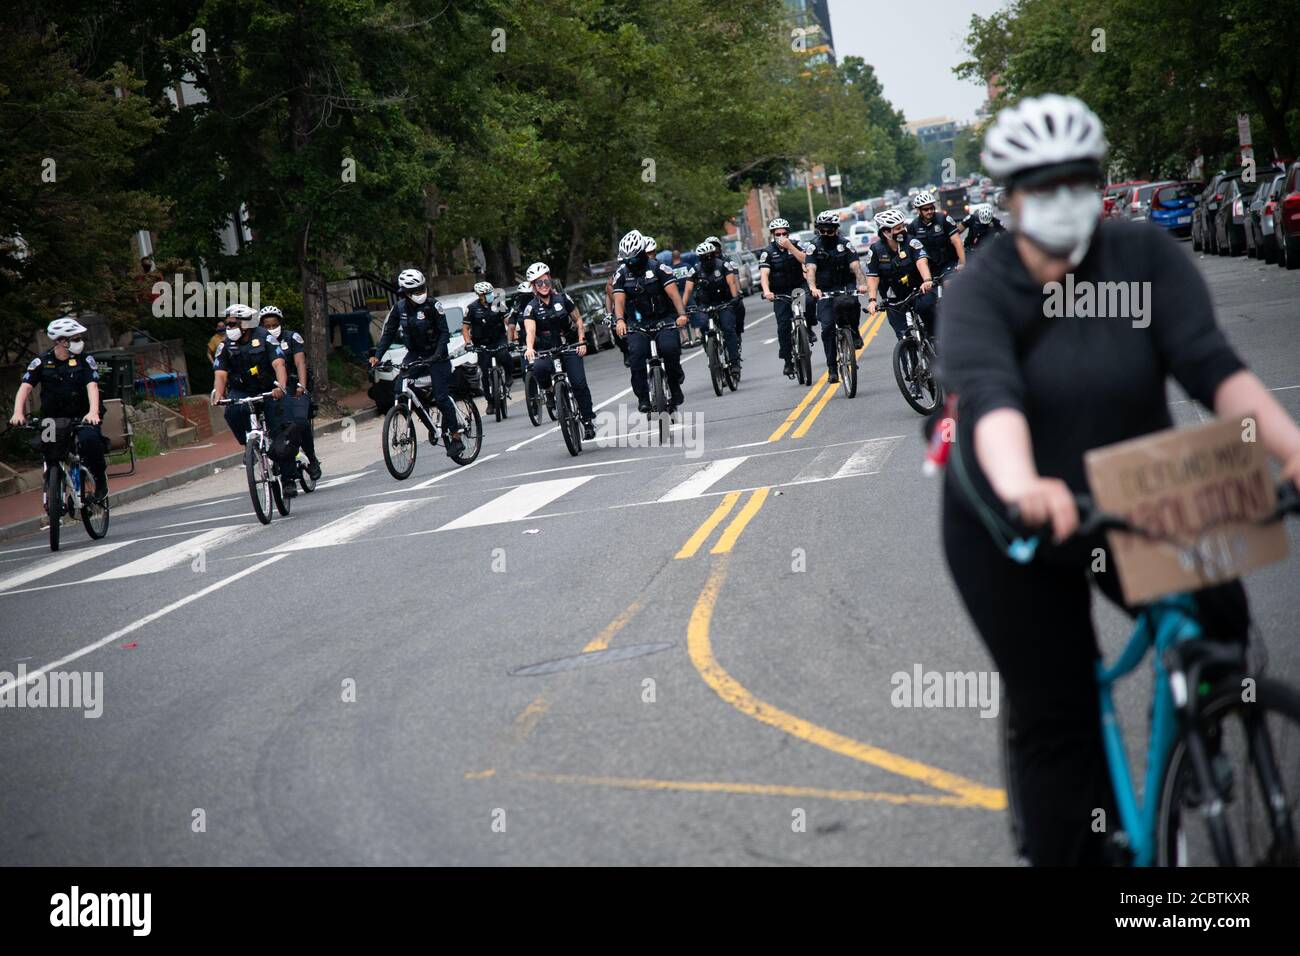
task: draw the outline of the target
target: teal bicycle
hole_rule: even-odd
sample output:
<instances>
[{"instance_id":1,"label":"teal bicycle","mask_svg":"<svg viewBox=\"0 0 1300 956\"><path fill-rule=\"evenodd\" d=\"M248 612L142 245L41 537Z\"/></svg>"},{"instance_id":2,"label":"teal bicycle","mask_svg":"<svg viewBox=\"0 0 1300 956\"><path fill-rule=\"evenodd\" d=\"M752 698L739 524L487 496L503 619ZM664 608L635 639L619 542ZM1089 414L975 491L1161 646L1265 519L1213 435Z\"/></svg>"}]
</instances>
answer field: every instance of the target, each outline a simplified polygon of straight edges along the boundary
<instances>
[{"instance_id":1,"label":"teal bicycle","mask_svg":"<svg viewBox=\"0 0 1300 956\"><path fill-rule=\"evenodd\" d=\"M1300 847L1297 843L1297 808L1300 801L1300 695L1292 687L1250 672L1244 646L1204 640L1194 601L1189 593L1161 598L1140 609L1131 639L1112 665L1100 660L1097 671L1105 750L1120 820L1120 831L1110 830L1118 858L1134 866L1260 865L1300 866ZM1141 793L1136 790L1114 705L1113 690L1120 679L1134 672L1153 649L1154 688L1146 766ZM1113 529L1178 544L1190 560L1205 562L1207 527L1193 549L1129 524L1124 518L1097 510L1087 496L1078 496L1080 537ZM1024 857L1023 828L1014 755L1014 716L1003 710L1003 760L1013 838ZM1277 506L1269 521L1300 513L1300 497L1293 483L1279 485ZM1031 562L1038 539L1019 537L1005 545L1008 555L1020 563Z\"/></svg>"}]
</instances>

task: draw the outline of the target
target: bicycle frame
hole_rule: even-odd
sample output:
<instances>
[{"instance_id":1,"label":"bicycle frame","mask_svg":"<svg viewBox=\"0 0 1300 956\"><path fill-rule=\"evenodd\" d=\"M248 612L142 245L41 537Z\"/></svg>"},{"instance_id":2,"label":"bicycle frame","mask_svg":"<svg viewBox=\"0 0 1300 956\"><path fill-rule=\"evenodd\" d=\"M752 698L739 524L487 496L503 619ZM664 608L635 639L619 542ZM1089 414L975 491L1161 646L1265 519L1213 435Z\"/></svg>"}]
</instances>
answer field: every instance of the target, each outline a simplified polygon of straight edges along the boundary
<instances>
[{"instance_id":1,"label":"bicycle frame","mask_svg":"<svg viewBox=\"0 0 1300 956\"><path fill-rule=\"evenodd\" d=\"M422 422L432 422L435 432L443 428L442 411L435 405L431 409L423 403L413 382L414 375L408 374L403 377L403 388L397 399L404 399L415 406L413 410L418 408ZM453 400L452 405L456 412L457 422L452 430L462 432L467 429L467 425L462 417L459 409ZM412 363L412 365L404 364L400 367L402 371L408 371L412 368L420 366L424 363Z\"/></svg>"},{"instance_id":2,"label":"bicycle frame","mask_svg":"<svg viewBox=\"0 0 1300 956\"><path fill-rule=\"evenodd\" d=\"M1200 639L1203 631L1196 617L1193 599L1189 594L1176 594L1156 601L1141 613L1127 644L1111 666L1099 660L1096 675L1099 689L1103 742L1122 830L1136 867L1150 866L1154 862L1158 807L1161 785L1172 750L1178 736L1179 720L1166 664L1166 652L1176 644ZM1120 679L1134 671L1154 648L1154 662L1152 715L1142 797L1135 792L1130 766L1114 704L1113 689Z\"/></svg>"}]
</instances>

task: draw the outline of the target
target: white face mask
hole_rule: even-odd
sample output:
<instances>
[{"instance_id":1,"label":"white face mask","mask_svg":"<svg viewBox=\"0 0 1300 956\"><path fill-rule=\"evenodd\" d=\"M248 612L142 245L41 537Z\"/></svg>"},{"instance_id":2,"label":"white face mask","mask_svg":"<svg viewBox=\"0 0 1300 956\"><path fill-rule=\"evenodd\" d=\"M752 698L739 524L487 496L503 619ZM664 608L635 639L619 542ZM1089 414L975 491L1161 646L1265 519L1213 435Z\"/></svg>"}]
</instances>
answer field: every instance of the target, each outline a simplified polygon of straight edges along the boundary
<instances>
[{"instance_id":1,"label":"white face mask","mask_svg":"<svg viewBox=\"0 0 1300 956\"><path fill-rule=\"evenodd\" d=\"M68 343L68 351L74 355L78 355L83 352L85 345L85 341L72 341Z\"/></svg>"},{"instance_id":2,"label":"white face mask","mask_svg":"<svg viewBox=\"0 0 1300 956\"><path fill-rule=\"evenodd\" d=\"M226 333L227 339L232 342L238 341L242 334L242 329L237 327L235 328L227 328Z\"/></svg>"},{"instance_id":3,"label":"white face mask","mask_svg":"<svg viewBox=\"0 0 1300 956\"><path fill-rule=\"evenodd\" d=\"M263 327L268 338L274 339L278 339L281 332L281 328L277 326L278 327Z\"/></svg>"},{"instance_id":4,"label":"white face mask","mask_svg":"<svg viewBox=\"0 0 1300 956\"><path fill-rule=\"evenodd\" d=\"M1061 185L1049 192L1026 192L1021 200L1017 229L1048 253L1068 258L1072 266L1078 264L1086 253L1099 220L1102 204L1101 196L1097 189L1086 185Z\"/></svg>"},{"instance_id":5,"label":"white face mask","mask_svg":"<svg viewBox=\"0 0 1300 956\"><path fill-rule=\"evenodd\" d=\"M410 296L411 301L418 305L423 304L427 299L427 292L421 292Z\"/></svg>"}]
</instances>

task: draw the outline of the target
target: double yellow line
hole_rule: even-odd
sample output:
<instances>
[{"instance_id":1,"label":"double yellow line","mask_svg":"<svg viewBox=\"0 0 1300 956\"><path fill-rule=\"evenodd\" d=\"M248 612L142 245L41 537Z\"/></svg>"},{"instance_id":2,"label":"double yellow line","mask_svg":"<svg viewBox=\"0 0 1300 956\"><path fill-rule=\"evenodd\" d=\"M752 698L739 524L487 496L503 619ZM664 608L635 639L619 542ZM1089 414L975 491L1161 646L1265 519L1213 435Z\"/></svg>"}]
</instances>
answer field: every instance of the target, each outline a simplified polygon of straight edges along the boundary
<instances>
[{"instance_id":1,"label":"double yellow line","mask_svg":"<svg viewBox=\"0 0 1300 956\"><path fill-rule=\"evenodd\" d=\"M837 390L835 387L828 388L828 372L824 372L801 401L769 438L769 442L778 441L786 435L811 404L812 408L805 419L795 427L790 437L795 440L805 435ZM887 315L883 310L869 317L859 329L864 335L863 347L855 353L860 358L879 330Z\"/></svg>"},{"instance_id":2,"label":"double yellow line","mask_svg":"<svg viewBox=\"0 0 1300 956\"><path fill-rule=\"evenodd\" d=\"M763 487L752 491L745 504L723 532L710 551L714 555L730 553L747 525L762 507L770 491L770 487ZM714 511L696 530L674 557L679 560L693 557L731 512L743 494L740 490L727 493Z\"/></svg>"}]
</instances>

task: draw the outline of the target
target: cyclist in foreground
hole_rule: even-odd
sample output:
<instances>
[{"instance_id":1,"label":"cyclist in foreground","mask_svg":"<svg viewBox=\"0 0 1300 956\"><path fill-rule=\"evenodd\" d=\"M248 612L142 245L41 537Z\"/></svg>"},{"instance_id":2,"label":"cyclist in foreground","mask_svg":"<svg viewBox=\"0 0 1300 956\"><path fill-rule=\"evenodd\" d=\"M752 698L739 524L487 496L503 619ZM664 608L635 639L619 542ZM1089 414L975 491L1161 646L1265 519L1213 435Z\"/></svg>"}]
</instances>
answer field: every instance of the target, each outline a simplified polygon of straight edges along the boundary
<instances>
[{"instance_id":1,"label":"cyclist in foreground","mask_svg":"<svg viewBox=\"0 0 1300 956\"><path fill-rule=\"evenodd\" d=\"M460 431L454 430L458 419L449 392L452 370L449 354L450 333L442 306L436 299L429 301L425 277L416 269L406 269L399 274L397 285L401 297L386 319L375 356L371 356L369 364L374 367L392 344L400 328L407 351L405 364L424 366L429 372L434 402L440 411L448 437L445 451L453 460L463 454L464 446ZM403 381L408 372L403 370L394 382L394 395L402 395ZM423 420L431 444L436 444L433 421Z\"/></svg>"},{"instance_id":2,"label":"cyclist in foreground","mask_svg":"<svg viewBox=\"0 0 1300 956\"><path fill-rule=\"evenodd\" d=\"M1196 268L1171 239L1157 231L1099 219L1106 142L1099 117L1076 98L1051 95L1024 100L999 114L986 136L982 158L985 168L1006 183L1016 227L977 258L946 298L942 349L948 389L958 395L957 445L946 478L942 525L947 564L967 610L1002 675L1009 700L1027 856L1036 865L1107 863L1107 833L1094 831L1097 809L1118 820L1103 746L1095 669L1100 654L1091 617L1090 564L1104 537L1071 538L1079 523L1074 494L1087 492L1083 455L1089 450L1172 427L1165 380L1170 375L1195 399L1225 419L1255 418L1260 439L1290 480L1300 479L1300 429L1231 348L1216 323L1208 289ZM1044 316L1045 286L1073 272L1075 283L1150 282L1148 321ZM1207 638L1244 642L1250 621L1245 592L1239 581L1194 592L1198 613ZM1028 525L1050 524L1052 536L1029 565L1016 564L995 543L981 521L985 508L1008 518L1011 505ZM1109 600L1124 607L1114 571L1092 577Z\"/></svg>"},{"instance_id":3,"label":"cyclist in foreground","mask_svg":"<svg viewBox=\"0 0 1300 956\"><path fill-rule=\"evenodd\" d=\"M818 214L815 223L817 238L812 250L807 256L807 277L811 294L817 302L817 317L822 330L822 336L830 383L838 383L837 341L834 329L837 300L826 294L852 291L862 293L869 291L857 253L839 232L840 219L837 213L828 210ZM863 344L858 322L859 314L857 299L853 296L851 326L854 348L861 349Z\"/></svg>"},{"instance_id":4,"label":"cyclist in foreground","mask_svg":"<svg viewBox=\"0 0 1300 956\"><path fill-rule=\"evenodd\" d=\"M554 349L576 343L577 352L561 355L562 365L577 399L584 430L584 440L595 440L594 413L590 390L586 380L583 358L586 352L584 323L575 304L567 294L554 289L549 267L538 261L528 268L526 277L534 291L534 296L523 311L526 340L525 360L532 365L532 372L540 388L551 390L553 365L550 361L535 362L537 351ZM570 330L576 328L576 341L570 343Z\"/></svg>"},{"instance_id":5,"label":"cyclist in foreground","mask_svg":"<svg viewBox=\"0 0 1300 956\"><path fill-rule=\"evenodd\" d=\"M621 263L614 277L613 288L617 335L628 336L629 320L637 324L633 331L639 332L641 323L658 324L674 320L678 329L688 324L684 305L672 267L650 258L646 250L646 239L638 230L632 230L621 239L618 250ZM681 366L681 339L678 330L669 328L656 333L656 343L669 385L672 405L680 406L685 399L680 387L685 380ZM651 411L647 367L650 351L649 335L641 332L628 339L631 386L638 400L639 411L644 414Z\"/></svg>"},{"instance_id":6,"label":"cyclist in foreground","mask_svg":"<svg viewBox=\"0 0 1300 956\"><path fill-rule=\"evenodd\" d=\"M797 289L805 286L804 266L807 256L790 237L790 223L785 219L777 218L770 221L768 228L773 241L759 254L760 281L763 299L772 301L778 334L779 356L783 363L783 374L793 377L792 348L793 304L786 299L777 299L776 296L790 296Z\"/></svg>"},{"instance_id":7,"label":"cyclist in foreground","mask_svg":"<svg viewBox=\"0 0 1300 956\"><path fill-rule=\"evenodd\" d=\"M61 317L49 323L46 333L54 345L30 362L22 377L15 399L10 424L16 426L27 424L25 411L28 399L37 385L41 387L41 419L68 419L72 421L78 454L95 481L91 501L102 503L108 495L107 468L104 440L100 428L102 409L97 366L92 356L84 355L86 328L72 317ZM60 450L56 442L43 443L42 448L49 464L51 456Z\"/></svg>"}]
</instances>

